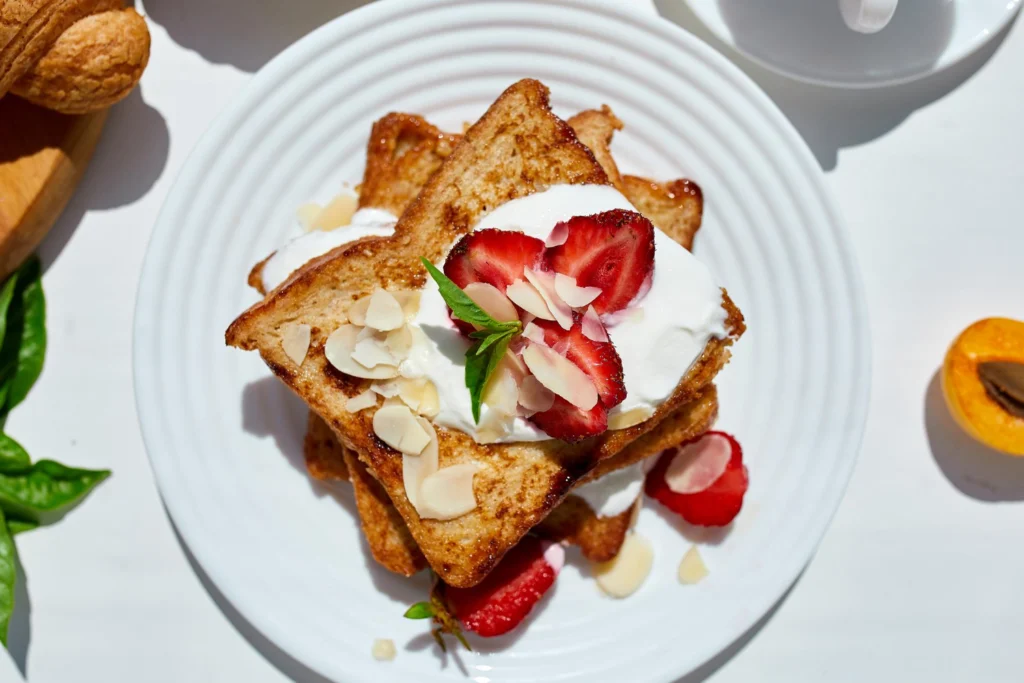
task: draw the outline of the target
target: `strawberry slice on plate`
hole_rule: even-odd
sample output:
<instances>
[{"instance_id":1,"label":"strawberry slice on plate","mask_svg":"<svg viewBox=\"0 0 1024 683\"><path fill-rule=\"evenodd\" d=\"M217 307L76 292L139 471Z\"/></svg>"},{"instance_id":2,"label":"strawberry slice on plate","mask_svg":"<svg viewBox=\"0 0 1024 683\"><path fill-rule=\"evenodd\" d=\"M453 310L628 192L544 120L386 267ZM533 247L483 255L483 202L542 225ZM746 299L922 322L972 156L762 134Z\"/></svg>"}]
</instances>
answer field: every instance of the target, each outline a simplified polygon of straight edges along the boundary
<instances>
[{"instance_id":1,"label":"strawberry slice on plate","mask_svg":"<svg viewBox=\"0 0 1024 683\"><path fill-rule=\"evenodd\" d=\"M740 512L749 483L747 470L743 463L742 449L734 437L724 432L710 431L700 437L665 451L646 478L645 489L647 494L681 516L689 523L701 526L725 526L731 523Z\"/></svg>"},{"instance_id":2,"label":"strawberry slice on plate","mask_svg":"<svg viewBox=\"0 0 1024 683\"><path fill-rule=\"evenodd\" d=\"M445 596L449 607L465 629L485 637L499 636L518 626L553 584L564 562L564 549L556 544L544 543L535 537L527 536L505 556L494 570L479 584L470 588L445 588Z\"/></svg>"},{"instance_id":3,"label":"strawberry slice on plate","mask_svg":"<svg viewBox=\"0 0 1024 683\"><path fill-rule=\"evenodd\" d=\"M624 309L642 290L645 282L652 276L654 265L654 227L648 219L636 212L617 209L589 216L578 216L556 226L555 231L565 231L567 235L564 244L546 249L545 260L549 269L575 278L579 287L598 287L603 291L591 304L599 314L609 313Z\"/></svg>"},{"instance_id":4,"label":"strawberry slice on plate","mask_svg":"<svg viewBox=\"0 0 1024 683\"><path fill-rule=\"evenodd\" d=\"M542 266L545 247L544 242L519 232L489 229L470 233L462 237L450 251L443 268L444 274L462 289L474 282L484 282L492 285L504 293L508 285L524 278L524 268L538 269Z\"/></svg>"}]
</instances>

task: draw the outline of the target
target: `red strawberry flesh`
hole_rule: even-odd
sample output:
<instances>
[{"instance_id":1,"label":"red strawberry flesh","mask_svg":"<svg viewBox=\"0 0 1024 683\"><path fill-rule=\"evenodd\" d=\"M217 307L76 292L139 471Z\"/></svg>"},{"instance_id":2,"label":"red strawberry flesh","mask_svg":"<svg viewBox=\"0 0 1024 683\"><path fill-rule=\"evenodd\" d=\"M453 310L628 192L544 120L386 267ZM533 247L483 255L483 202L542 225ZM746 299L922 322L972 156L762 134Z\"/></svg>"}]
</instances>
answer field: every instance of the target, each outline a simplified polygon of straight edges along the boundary
<instances>
[{"instance_id":1,"label":"red strawberry flesh","mask_svg":"<svg viewBox=\"0 0 1024 683\"><path fill-rule=\"evenodd\" d=\"M553 584L558 572L545 558L545 544L535 537L527 536L505 556L494 570L479 584L470 588L446 588L445 596L452 611L466 629L485 637L502 635L519 625Z\"/></svg>"},{"instance_id":2,"label":"red strawberry flesh","mask_svg":"<svg viewBox=\"0 0 1024 683\"><path fill-rule=\"evenodd\" d=\"M470 233L462 237L450 251L443 268L445 275L462 289L473 282L483 282L493 285L502 292L517 280L524 279L524 268L538 269L542 266L545 247L544 242L519 232L488 229Z\"/></svg>"},{"instance_id":3,"label":"red strawberry flesh","mask_svg":"<svg viewBox=\"0 0 1024 683\"><path fill-rule=\"evenodd\" d=\"M622 361L611 341L603 342L594 341L583 334L582 315L574 311L572 329L565 331L556 322L537 320L532 322L544 331L544 338L547 345L561 352L561 348L565 346L565 357L586 373L595 384L601 405L606 409L610 409L623 401L626 396Z\"/></svg>"},{"instance_id":4,"label":"red strawberry flesh","mask_svg":"<svg viewBox=\"0 0 1024 683\"><path fill-rule=\"evenodd\" d=\"M666 480L666 471L682 447L694 442L689 442L664 452L653 469L647 475L645 489L647 494L680 515L689 523L701 526L725 526L731 523L740 512L749 483L747 471L743 463L742 449L734 437L723 432L711 431L697 439L719 436L727 438L731 448L730 460L724 472L707 488L697 493L683 494L673 491Z\"/></svg>"},{"instance_id":5,"label":"red strawberry flesh","mask_svg":"<svg viewBox=\"0 0 1024 683\"><path fill-rule=\"evenodd\" d=\"M603 291L592 304L598 313L611 313L625 308L641 291L644 281L652 274L654 265L654 228L648 219L635 212L617 209L590 216L576 216L563 224L568 234L564 244L547 249L545 259L549 269L575 278L579 287L598 287Z\"/></svg>"},{"instance_id":6,"label":"red strawberry flesh","mask_svg":"<svg viewBox=\"0 0 1024 683\"><path fill-rule=\"evenodd\" d=\"M599 402L589 411L580 408L570 403L559 396L555 396L553 406L546 411L535 414L529 418L536 426L553 438L572 443L600 434L607 430L607 411Z\"/></svg>"}]
</instances>

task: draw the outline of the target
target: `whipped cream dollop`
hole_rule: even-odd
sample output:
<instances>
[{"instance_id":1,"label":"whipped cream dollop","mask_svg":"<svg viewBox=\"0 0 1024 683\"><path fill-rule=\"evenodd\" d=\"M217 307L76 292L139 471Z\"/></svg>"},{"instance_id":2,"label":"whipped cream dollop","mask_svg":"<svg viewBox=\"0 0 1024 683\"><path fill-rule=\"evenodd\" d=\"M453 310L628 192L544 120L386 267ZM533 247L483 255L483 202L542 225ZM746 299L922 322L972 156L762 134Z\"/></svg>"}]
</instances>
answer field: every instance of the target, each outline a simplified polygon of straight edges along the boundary
<instances>
[{"instance_id":1,"label":"whipped cream dollop","mask_svg":"<svg viewBox=\"0 0 1024 683\"><path fill-rule=\"evenodd\" d=\"M295 271L311 260L345 244L370 236L388 236L393 235L397 217L386 211L374 208L363 208L354 213L349 225L328 231L314 230L295 238L280 248L267 260L262 270L262 280L265 291L269 292L281 284Z\"/></svg>"},{"instance_id":2,"label":"whipped cream dollop","mask_svg":"<svg viewBox=\"0 0 1024 683\"><path fill-rule=\"evenodd\" d=\"M645 476L644 460L622 469L607 474L596 480L573 489L571 494L582 498L599 517L612 517L620 514L629 509L639 496L642 490Z\"/></svg>"},{"instance_id":3,"label":"whipped cream dollop","mask_svg":"<svg viewBox=\"0 0 1024 683\"><path fill-rule=\"evenodd\" d=\"M660 230L655 230L655 264L650 289L627 309L605 318L608 334L622 360L627 397L610 415L642 407L652 411L667 399L712 337L723 338L726 334L721 291L705 265ZM482 406L479 426L473 420L470 394L465 385L465 353L469 343L452 324L436 283L428 277L415 322L424 332L422 343L417 343L400 368L402 376L430 378L439 392L440 410L433 423L465 432L475 438L480 425L488 424L489 406ZM542 192L506 202L482 218L472 230L493 228L518 231L545 241L557 222L614 209L636 210L624 195L608 185L559 185ZM539 441L551 438L527 420L518 416L498 442Z\"/></svg>"}]
</instances>

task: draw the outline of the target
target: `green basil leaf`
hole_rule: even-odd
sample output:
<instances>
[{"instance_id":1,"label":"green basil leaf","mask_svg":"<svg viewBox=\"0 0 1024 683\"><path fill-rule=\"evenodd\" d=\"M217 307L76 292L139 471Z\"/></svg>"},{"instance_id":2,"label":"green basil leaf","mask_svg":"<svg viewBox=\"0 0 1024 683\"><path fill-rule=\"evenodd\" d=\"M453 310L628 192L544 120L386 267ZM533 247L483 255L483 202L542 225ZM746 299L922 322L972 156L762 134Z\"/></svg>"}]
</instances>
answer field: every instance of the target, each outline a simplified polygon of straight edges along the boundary
<instances>
[{"instance_id":1,"label":"green basil leaf","mask_svg":"<svg viewBox=\"0 0 1024 683\"><path fill-rule=\"evenodd\" d=\"M10 516L42 523L46 523L61 515L78 502L98 484L110 475L109 470L91 470L71 468L50 460L42 460L32 465L18 468L4 468L0 473L0 508Z\"/></svg>"},{"instance_id":2,"label":"green basil leaf","mask_svg":"<svg viewBox=\"0 0 1024 683\"><path fill-rule=\"evenodd\" d=\"M512 332L497 332L489 335L481 341L475 353L478 355L485 352L489 348L500 339L504 337L508 337L511 338Z\"/></svg>"},{"instance_id":3,"label":"green basil leaf","mask_svg":"<svg viewBox=\"0 0 1024 683\"><path fill-rule=\"evenodd\" d=\"M0 512L0 641L6 648L9 624L14 608L15 595L14 591L16 576L16 551L13 539L7 528L2 510Z\"/></svg>"},{"instance_id":4,"label":"green basil leaf","mask_svg":"<svg viewBox=\"0 0 1024 683\"><path fill-rule=\"evenodd\" d=\"M15 289L18 279L19 274L17 271L8 277L0 290L0 343L4 339L6 332L6 320L7 312L13 299Z\"/></svg>"},{"instance_id":5,"label":"green basil leaf","mask_svg":"<svg viewBox=\"0 0 1024 683\"><path fill-rule=\"evenodd\" d=\"M18 334L14 370L7 394L4 412L8 412L24 400L42 371L47 341L45 322L45 297L42 286L40 261L33 256L20 269L13 303L8 316L8 331L11 335ZM4 358L3 349L8 346L4 344L0 348L0 358Z\"/></svg>"},{"instance_id":6,"label":"green basil leaf","mask_svg":"<svg viewBox=\"0 0 1024 683\"><path fill-rule=\"evenodd\" d=\"M12 438L5 434L0 434L0 471L8 469L19 469L31 466L31 460L29 455L21 445Z\"/></svg>"},{"instance_id":7,"label":"green basil leaf","mask_svg":"<svg viewBox=\"0 0 1024 683\"><path fill-rule=\"evenodd\" d=\"M422 619L434 617L434 610L432 605L428 602L419 602L410 606L403 616L409 619Z\"/></svg>"},{"instance_id":8,"label":"green basil leaf","mask_svg":"<svg viewBox=\"0 0 1024 683\"><path fill-rule=\"evenodd\" d=\"M470 347L466 354L465 383L470 392L472 411L475 424L479 422L483 391L486 385L486 370L490 360L488 354L477 354L476 352L482 342L479 342Z\"/></svg>"},{"instance_id":9,"label":"green basil leaf","mask_svg":"<svg viewBox=\"0 0 1024 683\"><path fill-rule=\"evenodd\" d=\"M33 530L39 527L39 523L30 520L8 519L6 524L8 532L13 536L20 533Z\"/></svg>"},{"instance_id":10,"label":"green basil leaf","mask_svg":"<svg viewBox=\"0 0 1024 683\"><path fill-rule=\"evenodd\" d=\"M431 263L426 259L421 257L422 262L431 276L437 284L441 295L455 317L466 322L482 328L487 331L495 332L509 330L519 330L523 327L519 321L499 322L494 319L482 309L460 288Z\"/></svg>"}]
</instances>

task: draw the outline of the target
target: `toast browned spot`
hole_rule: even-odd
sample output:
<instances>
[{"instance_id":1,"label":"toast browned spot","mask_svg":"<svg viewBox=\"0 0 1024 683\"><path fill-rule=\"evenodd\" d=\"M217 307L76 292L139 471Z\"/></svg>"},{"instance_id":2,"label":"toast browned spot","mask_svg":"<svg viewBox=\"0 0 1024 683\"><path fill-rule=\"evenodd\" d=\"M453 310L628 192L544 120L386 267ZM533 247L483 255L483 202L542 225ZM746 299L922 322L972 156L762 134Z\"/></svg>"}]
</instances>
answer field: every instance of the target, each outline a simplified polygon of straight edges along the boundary
<instances>
[{"instance_id":1,"label":"toast browned spot","mask_svg":"<svg viewBox=\"0 0 1024 683\"><path fill-rule=\"evenodd\" d=\"M438 429L441 467L475 459L486 466L476 477L477 509L450 521L420 520L404 495L400 456L374 437L369 410L354 415L344 412L345 395L355 395L368 384L334 371L323 356L323 343L353 300L379 286L390 289L417 288L424 284L424 273L417 262L420 255L435 261L491 207L560 183L607 184L607 177L587 148L580 143L570 127L551 113L544 85L528 79L511 86L469 131L398 222L394 238L370 238L335 250L296 273L268 297L241 315L227 330L226 342L240 348L259 351L270 368L328 422L347 447L354 449L385 488L433 569L450 585L470 586L479 582L520 538L562 500L575 482L603 459L614 455L678 407L697 396L728 359L727 347L743 330L742 316L723 291L729 338L711 341L671 396L647 422L574 445L553 442L480 446L464 433ZM281 327L296 320L312 325L313 341L302 368L295 368L281 349Z\"/></svg>"}]
</instances>

